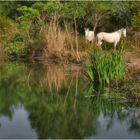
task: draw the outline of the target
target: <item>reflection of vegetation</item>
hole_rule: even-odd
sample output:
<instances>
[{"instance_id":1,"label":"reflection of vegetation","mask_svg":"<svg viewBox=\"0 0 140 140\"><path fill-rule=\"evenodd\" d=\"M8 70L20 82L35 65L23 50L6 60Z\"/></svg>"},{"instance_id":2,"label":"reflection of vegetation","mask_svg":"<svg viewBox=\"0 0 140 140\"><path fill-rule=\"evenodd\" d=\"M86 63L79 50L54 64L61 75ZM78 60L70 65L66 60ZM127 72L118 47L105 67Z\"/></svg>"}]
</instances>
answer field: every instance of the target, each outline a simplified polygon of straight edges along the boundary
<instances>
[{"instance_id":1,"label":"reflection of vegetation","mask_svg":"<svg viewBox=\"0 0 140 140\"><path fill-rule=\"evenodd\" d=\"M64 68L65 68L64 65L55 64L51 63L50 65L50 63L42 67L42 70L40 74L40 69L38 73L36 73L36 77L38 78L40 88L44 87L48 87L48 88L51 92L54 88L55 89L58 91L63 87L65 87L66 83L65 73Z\"/></svg>"},{"instance_id":2,"label":"reflection of vegetation","mask_svg":"<svg viewBox=\"0 0 140 140\"><path fill-rule=\"evenodd\" d=\"M25 73L22 73L23 75L19 77L19 76L21 73L22 68L24 68L24 65L20 65L17 63L11 63L7 64L7 63L0 67L0 115L5 115L11 118L13 114L14 107L18 107L18 105L21 94L25 88L24 84L23 82L25 77L24 76Z\"/></svg>"},{"instance_id":3,"label":"reflection of vegetation","mask_svg":"<svg viewBox=\"0 0 140 140\"><path fill-rule=\"evenodd\" d=\"M88 108L88 101L84 99L84 95L81 99L81 95L78 93L84 94L82 92L84 87L83 82L79 81L78 73L74 74L72 78L65 78L70 81L70 85L69 91L61 85L62 87L56 90L57 94L52 92L50 95L50 90L47 86L47 81L40 89L40 85L37 85L38 81L42 79L43 75L41 76L40 74L45 74L41 71L39 75L41 79L39 77L35 77L38 71L32 71L32 74L30 76L30 80L28 81L29 74L25 67L15 64L12 65L8 64L1 69L1 74L4 73L0 80L3 84L1 89L1 96L8 95L2 101L3 104L7 103L9 97L11 101L10 107L6 106L9 110L19 102L22 103L29 113L29 118L31 122L32 127L36 129L40 138L46 138L50 137L55 138L68 138L72 137L77 138L83 138L84 136L94 132L94 128L91 123L94 118L91 112L87 112ZM16 68L16 72L12 72L13 66L15 70ZM76 87L82 87L77 91ZM7 70L7 65L9 68L9 73ZM8 83L5 83L5 78ZM52 86L52 88L58 88L53 86ZM51 81L52 85L54 83ZM13 112L10 113L13 115ZM20 75L22 72L22 76ZM11 80L8 79L13 79Z\"/></svg>"},{"instance_id":4,"label":"reflection of vegetation","mask_svg":"<svg viewBox=\"0 0 140 140\"><path fill-rule=\"evenodd\" d=\"M53 68L53 64L49 69L47 66L38 70L35 68L31 69L25 65L16 63L10 63L2 66L0 70L1 77L0 78L0 115L9 116L11 119L14 114L14 109L20 104L22 104L29 114L29 118L31 125L36 131L39 138L84 138L96 134L98 126L101 125L98 119L100 115L104 115L104 117L109 117L107 124L107 130L113 128L113 121L118 120L122 122L127 120L130 124L127 126L129 131L139 132L139 126L140 128L139 119L139 115L137 111L137 116L134 117L136 111L129 111L130 104L123 103L118 102L118 99L108 95L109 94L99 94L91 98L85 98L85 94L87 94L87 86L81 77L78 72L68 75L69 72L64 69L61 70L62 67L55 66L58 70L60 69L59 73L66 76L63 78L57 76L58 80L51 80L50 85L52 84L51 89L48 84L49 80L50 79L46 79L53 74L58 76L59 74L56 74L54 69L53 73L49 72ZM59 87L55 86L54 81L59 81L60 79L60 83ZM96 92L104 92L104 90L98 90L97 88ZM41 85L40 84L41 81L43 81Z\"/></svg>"},{"instance_id":5,"label":"reflection of vegetation","mask_svg":"<svg viewBox=\"0 0 140 140\"><path fill-rule=\"evenodd\" d=\"M60 94L59 95L52 95L44 93L46 94L41 96L36 97L36 95L32 96L34 102L25 104L25 106L30 113L29 118L30 118L32 127L36 129L40 138L82 138L86 135L88 135L94 132L95 131L91 123L94 118L94 116L90 113L92 112L87 112L88 106L87 102L82 99L77 99L77 104L78 104L75 108L74 105L74 96L70 95L66 103L67 104L64 104L65 98L66 97ZM40 99L41 101L43 103L40 103ZM80 106L79 104L80 101Z\"/></svg>"},{"instance_id":6,"label":"reflection of vegetation","mask_svg":"<svg viewBox=\"0 0 140 140\"><path fill-rule=\"evenodd\" d=\"M122 124L132 133L136 133L134 134L140 135L140 110L134 107L139 107L140 104L136 103L138 104L135 105L133 102L127 103L123 100L117 96L115 95L106 94L96 93L98 91L95 91L95 93L92 99L91 98L92 103L91 101L90 111L91 109L93 113L96 114L96 118L97 118L101 115L103 115L105 122L106 120L105 125L106 129L105 131L111 130L111 129L115 123L116 122L120 122L121 126ZM99 92L102 91L104 90L99 90ZM103 122L98 122L101 123ZM132 108L134 109L131 109Z\"/></svg>"},{"instance_id":7,"label":"reflection of vegetation","mask_svg":"<svg viewBox=\"0 0 140 140\"><path fill-rule=\"evenodd\" d=\"M133 110L129 110L132 112L131 114L128 110L127 115L131 118L128 120L131 125L129 126L129 130L130 132L134 132L134 133L139 135L140 133L140 118L139 120L140 116L140 110L139 109L135 109Z\"/></svg>"}]
</instances>

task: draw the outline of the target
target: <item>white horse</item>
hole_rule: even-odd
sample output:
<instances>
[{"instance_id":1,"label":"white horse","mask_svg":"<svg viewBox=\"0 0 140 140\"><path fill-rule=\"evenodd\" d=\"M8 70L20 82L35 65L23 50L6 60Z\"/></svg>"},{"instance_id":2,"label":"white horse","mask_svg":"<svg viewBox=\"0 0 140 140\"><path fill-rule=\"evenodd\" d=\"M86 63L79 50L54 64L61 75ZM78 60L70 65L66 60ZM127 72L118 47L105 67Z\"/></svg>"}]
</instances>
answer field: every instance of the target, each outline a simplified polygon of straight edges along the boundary
<instances>
[{"instance_id":1,"label":"white horse","mask_svg":"<svg viewBox=\"0 0 140 140\"><path fill-rule=\"evenodd\" d=\"M90 31L87 27L87 29L85 29L85 36L86 40L93 43L94 37L95 39L94 31Z\"/></svg>"},{"instance_id":2,"label":"white horse","mask_svg":"<svg viewBox=\"0 0 140 140\"><path fill-rule=\"evenodd\" d=\"M100 46L101 46L103 40L104 41L109 43L113 43L114 45L114 49L116 49L116 46L120 40L120 39L122 35L122 33L125 38L126 36L126 30L127 29L123 28L119 30L111 33L101 32L97 34L96 39L97 37L97 43L98 41L97 45Z\"/></svg>"}]
</instances>

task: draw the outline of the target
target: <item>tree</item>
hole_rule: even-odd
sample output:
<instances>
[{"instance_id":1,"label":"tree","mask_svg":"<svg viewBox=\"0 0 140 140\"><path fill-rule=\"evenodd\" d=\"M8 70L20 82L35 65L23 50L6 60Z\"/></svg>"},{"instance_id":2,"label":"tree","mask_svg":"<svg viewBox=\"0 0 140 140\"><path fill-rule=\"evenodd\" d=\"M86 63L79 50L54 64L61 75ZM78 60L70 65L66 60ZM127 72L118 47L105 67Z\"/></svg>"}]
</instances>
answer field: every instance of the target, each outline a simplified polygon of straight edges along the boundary
<instances>
[{"instance_id":1,"label":"tree","mask_svg":"<svg viewBox=\"0 0 140 140\"><path fill-rule=\"evenodd\" d=\"M129 2L129 7L131 14L132 12L132 17L131 24L132 28L136 30L140 30L140 2L136 1L134 2Z\"/></svg>"},{"instance_id":2,"label":"tree","mask_svg":"<svg viewBox=\"0 0 140 140\"><path fill-rule=\"evenodd\" d=\"M84 18L86 19L86 25L90 24L93 28L93 29L95 32L98 25L101 21L101 20L107 16L110 9L111 3L107 2L101 2L93 1L95 2L91 1L88 1L90 2L85 2L85 6L86 4L85 8L86 14Z\"/></svg>"}]
</instances>

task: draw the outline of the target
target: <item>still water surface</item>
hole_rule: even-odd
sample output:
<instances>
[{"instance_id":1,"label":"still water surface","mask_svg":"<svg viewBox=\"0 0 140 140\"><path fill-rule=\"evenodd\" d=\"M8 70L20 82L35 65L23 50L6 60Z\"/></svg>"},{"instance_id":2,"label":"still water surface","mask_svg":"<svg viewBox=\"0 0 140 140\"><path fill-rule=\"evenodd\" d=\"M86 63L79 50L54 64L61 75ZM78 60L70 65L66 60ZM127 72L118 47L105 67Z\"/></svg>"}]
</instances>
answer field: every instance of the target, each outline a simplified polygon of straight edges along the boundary
<instances>
[{"instance_id":1,"label":"still water surface","mask_svg":"<svg viewBox=\"0 0 140 140\"><path fill-rule=\"evenodd\" d=\"M33 64L13 62L8 62L0 65L0 138L45 138L86 138L84 139L93 138L140 138L140 105L135 106L131 103L123 102L116 98L110 98L110 93L103 93L99 96L88 97L91 95L91 87L85 78L80 70L76 66L70 65L46 64L48 65Z\"/></svg>"}]
</instances>

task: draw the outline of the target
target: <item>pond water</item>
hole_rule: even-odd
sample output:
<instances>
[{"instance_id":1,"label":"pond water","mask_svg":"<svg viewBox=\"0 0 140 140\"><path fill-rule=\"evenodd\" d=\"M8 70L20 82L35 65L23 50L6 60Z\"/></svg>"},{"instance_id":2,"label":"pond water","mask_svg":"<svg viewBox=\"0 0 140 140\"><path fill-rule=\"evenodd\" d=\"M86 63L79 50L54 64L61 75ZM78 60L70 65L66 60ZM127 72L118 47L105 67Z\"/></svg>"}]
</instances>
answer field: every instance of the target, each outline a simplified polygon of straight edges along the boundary
<instances>
[{"instance_id":1,"label":"pond water","mask_svg":"<svg viewBox=\"0 0 140 140\"><path fill-rule=\"evenodd\" d=\"M65 65L48 63L47 65L13 62L8 62L0 65L0 138L37 138L35 139L44 138L80 138L84 139L93 138L140 138L140 108L139 104L134 105L133 102L126 102L122 101L118 98L112 98L111 93L107 92L97 96L90 96L93 89L87 81L80 69L81 68L74 65Z\"/></svg>"}]
</instances>

